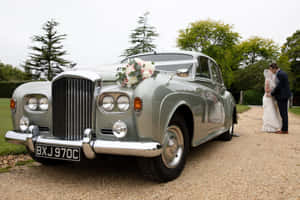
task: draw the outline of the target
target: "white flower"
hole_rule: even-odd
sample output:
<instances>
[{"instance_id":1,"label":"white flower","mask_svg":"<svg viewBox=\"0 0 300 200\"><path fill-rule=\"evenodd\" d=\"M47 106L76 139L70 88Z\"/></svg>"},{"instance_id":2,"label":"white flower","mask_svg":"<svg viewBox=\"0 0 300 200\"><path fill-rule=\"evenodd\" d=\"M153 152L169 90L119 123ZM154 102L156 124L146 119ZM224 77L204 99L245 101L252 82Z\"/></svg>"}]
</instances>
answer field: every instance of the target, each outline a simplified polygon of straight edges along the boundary
<instances>
[{"instance_id":1,"label":"white flower","mask_svg":"<svg viewBox=\"0 0 300 200\"><path fill-rule=\"evenodd\" d=\"M143 79L146 79L151 77L153 73L152 74L150 70L146 70L148 71L144 71L143 74Z\"/></svg>"},{"instance_id":2,"label":"white flower","mask_svg":"<svg viewBox=\"0 0 300 200\"><path fill-rule=\"evenodd\" d=\"M153 75L155 68L155 66L150 62L145 62L144 64L146 65L144 66L142 72L143 70L143 77L144 79L149 78Z\"/></svg>"},{"instance_id":3,"label":"white flower","mask_svg":"<svg viewBox=\"0 0 300 200\"><path fill-rule=\"evenodd\" d=\"M144 65L145 63L144 70L147 71L154 71L155 70L155 66L150 62L145 62Z\"/></svg>"},{"instance_id":4,"label":"white flower","mask_svg":"<svg viewBox=\"0 0 300 200\"><path fill-rule=\"evenodd\" d=\"M126 84L130 85L130 88L132 84L133 85L137 83L138 81L137 77L133 76L128 76L128 83Z\"/></svg>"}]
</instances>

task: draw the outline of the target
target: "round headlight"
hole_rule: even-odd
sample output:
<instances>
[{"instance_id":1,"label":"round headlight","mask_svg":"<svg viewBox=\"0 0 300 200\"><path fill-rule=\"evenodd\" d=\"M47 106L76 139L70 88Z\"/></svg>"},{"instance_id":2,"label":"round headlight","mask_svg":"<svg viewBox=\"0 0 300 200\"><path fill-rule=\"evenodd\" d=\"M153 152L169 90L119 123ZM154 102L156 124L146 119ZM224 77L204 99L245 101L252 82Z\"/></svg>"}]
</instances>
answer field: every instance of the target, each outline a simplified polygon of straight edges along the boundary
<instances>
[{"instance_id":1,"label":"round headlight","mask_svg":"<svg viewBox=\"0 0 300 200\"><path fill-rule=\"evenodd\" d=\"M28 118L23 116L24 117L21 117L19 125L20 130L23 132L27 131L28 127L29 127L29 123L30 123Z\"/></svg>"},{"instance_id":2,"label":"round headlight","mask_svg":"<svg viewBox=\"0 0 300 200\"><path fill-rule=\"evenodd\" d=\"M112 129L114 136L118 138L122 138L126 136L127 132L127 126L125 122L118 120L120 121L115 122Z\"/></svg>"},{"instance_id":3,"label":"round headlight","mask_svg":"<svg viewBox=\"0 0 300 200\"><path fill-rule=\"evenodd\" d=\"M32 97L33 98L29 98L28 103L29 104L27 104L29 109L32 110L36 110L38 106L38 102L36 98Z\"/></svg>"},{"instance_id":4,"label":"round headlight","mask_svg":"<svg viewBox=\"0 0 300 200\"><path fill-rule=\"evenodd\" d=\"M46 97L42 97L39 101L39 106L40 110L45 111L49 110L48 109L48 99Z\"/></svg>"},{"instance_id":5,"label":"round headlight","mask_svg":"<svg viewBox=\"0 0 300 200\"><path fill-rule=\"evenodd\" d=\"M114 104L114 98L111 96L107 96L103 97L102 101L102 105L103 109L107 111L111 111L113 110L115 105Z\"/></svg>"},{"instance_id":6,"label":"round headlight","mask_svg":"<svg viewBox=\"0 0 300 200\"><path fill-rule=\"evenodd\" d=\"M117 105L120 111L127 111L129 108L129 98L126 96L120 96L117 100Z\"/></svg>"}]
</instances>

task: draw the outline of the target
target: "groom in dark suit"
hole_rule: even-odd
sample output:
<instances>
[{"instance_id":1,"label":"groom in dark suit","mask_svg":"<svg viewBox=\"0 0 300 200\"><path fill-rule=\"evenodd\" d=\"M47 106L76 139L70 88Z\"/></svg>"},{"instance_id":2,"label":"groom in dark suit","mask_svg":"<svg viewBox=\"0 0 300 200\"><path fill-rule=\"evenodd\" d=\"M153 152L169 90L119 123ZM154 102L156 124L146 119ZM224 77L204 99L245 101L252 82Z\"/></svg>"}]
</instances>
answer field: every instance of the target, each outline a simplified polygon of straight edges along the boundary
<instances>
[{"instance_id":1,"label":"groom in dark suit","mask_svg":"<svg viewBox=\"0 0 300 200\"><path fill-rule=\"evenodd\" d=\"M291 94L289 87L289 83L287 74L278 67L276 63L272 63L269 68L275 75L276 73L276 86L272 92L271 91L271 95L277 100L277 102L282 120L282 130L276 133L283 134L288 134L288 99L290 98Z\"/></svg>"}]
</instances>

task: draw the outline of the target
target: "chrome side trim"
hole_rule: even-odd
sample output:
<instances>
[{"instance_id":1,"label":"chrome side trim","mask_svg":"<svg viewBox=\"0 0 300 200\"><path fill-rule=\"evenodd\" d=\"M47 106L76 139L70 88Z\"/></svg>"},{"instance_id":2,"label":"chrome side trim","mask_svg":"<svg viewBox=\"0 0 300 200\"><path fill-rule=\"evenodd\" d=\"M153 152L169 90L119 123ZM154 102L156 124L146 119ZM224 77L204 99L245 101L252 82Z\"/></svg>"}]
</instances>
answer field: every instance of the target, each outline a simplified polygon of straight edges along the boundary
<instances>
[{"instance_id":1,"label":"chrome side trim","mask_svg":"<svg viewBox=\"0 0 300 200\"><path fill-rule=\"evenodd\" d=\"M82 140L78 141L73 141L61 140L53 138L46 138L39 136L33 137L33 134L29 133L20 133L12 131L8 131L5 136L6 140L11 143L23 144L27 146L34 153L34 143L38 143L58 145L66 146L79 147L83 148L84 155L88 158L93 159L96 153L103 154L110 154L131 156L148 157L155 157L161 155L162 149L161 144L154 142L138 142L116 141L96 140L92 140L91 133L87 131L87 133Z\"/></svg>"}]
</instances>

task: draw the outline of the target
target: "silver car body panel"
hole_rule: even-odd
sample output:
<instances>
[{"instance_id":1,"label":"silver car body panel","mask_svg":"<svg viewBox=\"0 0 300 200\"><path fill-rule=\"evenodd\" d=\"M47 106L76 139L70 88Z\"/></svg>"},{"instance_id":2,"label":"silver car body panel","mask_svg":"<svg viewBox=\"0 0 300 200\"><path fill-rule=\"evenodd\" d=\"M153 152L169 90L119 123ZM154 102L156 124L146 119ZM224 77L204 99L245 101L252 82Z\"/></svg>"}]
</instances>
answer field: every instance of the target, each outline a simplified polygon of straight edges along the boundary
<instances>
[{"instance_id":1,"label":"silver car body panel","mask_svg":"<svg viewBox=\"0 0 300 200\"><path fill-rule=\"evenodd\" d=\"M122 154L122 152L131 152L127 155L146 156L152 155L157 156L157 150L152 154L150 153L143 155L149 146L162 144L168 125L178 108L183 106L189 109L192 114L193 133L189 133L192 137L191 142L191 146L197 146L223 133L229 129L233 120L235 103L232 95L228 92L223 84L218 83L212 79L202 78L196 77L196 70L199 65L196 57L202 56L206 57L212 62L216 62L204 54L192 52L167 52L167 54L183 54L192 56L192 60L162 61L155 63L158 67L159 65L168 66L183 64L191 64L190 72L188 77L178 77L175 72L161 71L156 77L147 79L143 81L135 88L126 88L119 86L116 82L116 70L118 65L109 66L105 67L101 70L97 69L92 69L69 71L59 74L52 82L65 77L80 78L91 80L95 84L95 88L93 96L93 127L89 127L96 134L91 146L95 153ZM12 98L16 100L16 108L12 113L14 131L7 132L6 137L9 141L15 140L14 142L26 140L28 133L22 133L19 129L19 122L21 117L26 115L30 120L30 124L40 127L47 127L49 131L40 130L39 135L35 141L43 141L48 139L50 143L68 145L69 143L62 140L60 143L58 138L53 138L52 133L52 113L51 82L31 82L19 86L14 92ZM98 107L98 100L102 95L111 94L118 94L122 93L129 97L130 101L130 107L128 111L122 112L106 112ZM29 111L24 109L25 101L24 97L31 94L40 94L44 95L48 98L49 108L47 112L37 111ZM111 130L114 123L119 120L123 121L127 124L128 134L123 138L118 138L111 134L106 134L104 130ZM143 109L139 112L134 111L134 107L133 103L135 96L141 98L143 102ZM145 151L134 151L142 149L144 144ZM155 53L142 54L145 55L155 55ZM74 142L82 145L81 141Z\"/></svg>"}]
</instances>

